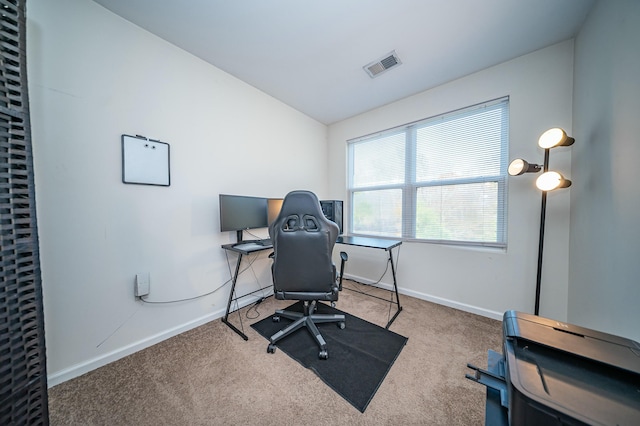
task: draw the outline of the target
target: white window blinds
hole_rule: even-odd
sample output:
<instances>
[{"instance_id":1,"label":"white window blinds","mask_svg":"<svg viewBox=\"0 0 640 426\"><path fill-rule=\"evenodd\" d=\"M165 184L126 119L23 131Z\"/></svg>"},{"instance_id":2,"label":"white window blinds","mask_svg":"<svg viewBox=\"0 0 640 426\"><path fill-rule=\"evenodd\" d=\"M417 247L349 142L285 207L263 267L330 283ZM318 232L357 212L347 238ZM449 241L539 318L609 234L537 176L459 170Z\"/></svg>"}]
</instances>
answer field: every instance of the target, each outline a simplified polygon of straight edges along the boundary
<instances>
[{"instance_id":1,"label":"white window blinds","mask_svg":"<svg viewBox=\"0 0 640 426\"><path fill-rule=\"evenodd\" d=\"M502 98L357 139L348 142L349 174L349 195L351 202L350 233L357 234L443 242L505 246L506 172L509 120L508 98Z\"/></svg>"}]
</instances>

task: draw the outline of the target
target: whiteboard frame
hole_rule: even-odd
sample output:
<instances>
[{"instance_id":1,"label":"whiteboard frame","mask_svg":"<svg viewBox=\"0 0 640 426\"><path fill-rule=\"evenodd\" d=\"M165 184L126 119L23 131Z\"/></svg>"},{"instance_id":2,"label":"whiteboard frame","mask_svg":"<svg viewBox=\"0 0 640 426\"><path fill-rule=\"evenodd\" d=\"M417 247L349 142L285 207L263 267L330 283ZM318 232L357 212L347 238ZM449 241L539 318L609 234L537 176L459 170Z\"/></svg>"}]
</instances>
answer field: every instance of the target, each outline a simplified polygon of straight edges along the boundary
<instances>
[{"instance_id":1,"label":"whiteboard frame","mask_svg":"<svg viewBox=\"0 0 640 426\"><path fill-rule=\"evenodd\" d=\"M135 184L159 186L170 186L170 144L161 141L147 138L139 135L134 136L123 134L121 139L122 141L122 182L126 184Z\"/></svg>"}]
</instances>

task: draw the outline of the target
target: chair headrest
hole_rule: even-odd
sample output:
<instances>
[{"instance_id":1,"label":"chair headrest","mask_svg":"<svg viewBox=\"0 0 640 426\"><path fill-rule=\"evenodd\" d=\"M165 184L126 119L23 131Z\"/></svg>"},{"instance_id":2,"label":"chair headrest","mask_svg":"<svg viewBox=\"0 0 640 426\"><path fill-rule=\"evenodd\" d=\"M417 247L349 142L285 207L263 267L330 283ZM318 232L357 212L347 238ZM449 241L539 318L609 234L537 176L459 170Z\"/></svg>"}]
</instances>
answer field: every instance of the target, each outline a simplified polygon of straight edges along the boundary
<instances>
[{"instance_id":1,"label":"chair headrest","mask_svg":"<svg viewBox=\"0 0 640 426\"><path fill-rule=\"evenodd\" d=\"M288 193L285 197L279 215L270 227L270 233L278 228L278 231L291 232L303 230L307 232L316 232L327 227L333 227L333 222L328 221L324 215L319 201L316 195L312 192L304 190L298 190Z\"/></svg>"}]
</instances>

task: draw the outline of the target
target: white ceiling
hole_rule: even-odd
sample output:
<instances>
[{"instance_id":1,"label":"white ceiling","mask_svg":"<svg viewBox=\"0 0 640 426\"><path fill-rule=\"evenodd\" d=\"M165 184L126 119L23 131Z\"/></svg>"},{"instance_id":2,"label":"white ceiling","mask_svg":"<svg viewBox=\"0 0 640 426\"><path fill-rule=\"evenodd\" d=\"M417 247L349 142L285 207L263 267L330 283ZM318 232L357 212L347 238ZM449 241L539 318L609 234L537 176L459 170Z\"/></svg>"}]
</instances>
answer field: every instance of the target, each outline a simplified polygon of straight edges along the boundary
<instances>
[{"instance_id":1,"label":"white ceiling","mask_svg":"<svg viewBox=\"0 0 640 426\"><path fill-rule=\"evenodd\" d=\"M417 93L455 79L575 36L593 5L595 0L324 0L320 1L286 0L93 0L113 12L323 123L330 124ZM363 70L364 66L384 56L395 50L402 63L373 79Z\"/></svg>"}]
</instances>

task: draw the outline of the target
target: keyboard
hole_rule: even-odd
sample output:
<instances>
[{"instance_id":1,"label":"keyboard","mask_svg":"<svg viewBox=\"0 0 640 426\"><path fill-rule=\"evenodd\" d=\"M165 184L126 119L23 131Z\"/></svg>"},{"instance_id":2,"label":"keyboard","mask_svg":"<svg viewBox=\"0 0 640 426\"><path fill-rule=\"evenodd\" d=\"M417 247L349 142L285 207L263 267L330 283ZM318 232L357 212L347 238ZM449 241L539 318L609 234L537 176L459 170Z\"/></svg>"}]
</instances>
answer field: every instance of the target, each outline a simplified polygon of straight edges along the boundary
<instances>
[{"instance_id":1,"label":"keyboard","mask_svg":"<svg viewBox=\"0 0 640 426\"><path fill-rule=\"evenodd\" d=\"M255 242L247 242L243 243L235 244L233 247L240 250L247 251L252 251L262 249L264 248L264 246Z\"/></svg>"},{"instance_id":2,"label":"keyboard","mask_svg":"<svg viewBox=\"0 0 640 426\"><path fill-rule=\"evenodd\" d=\"M263 249L266 247L272 247L272 243L271 239L264 239L260 240L256 240L241 242L233 245L234 248L245 251L251 251Z\"/></svg>"}]
</instances>

